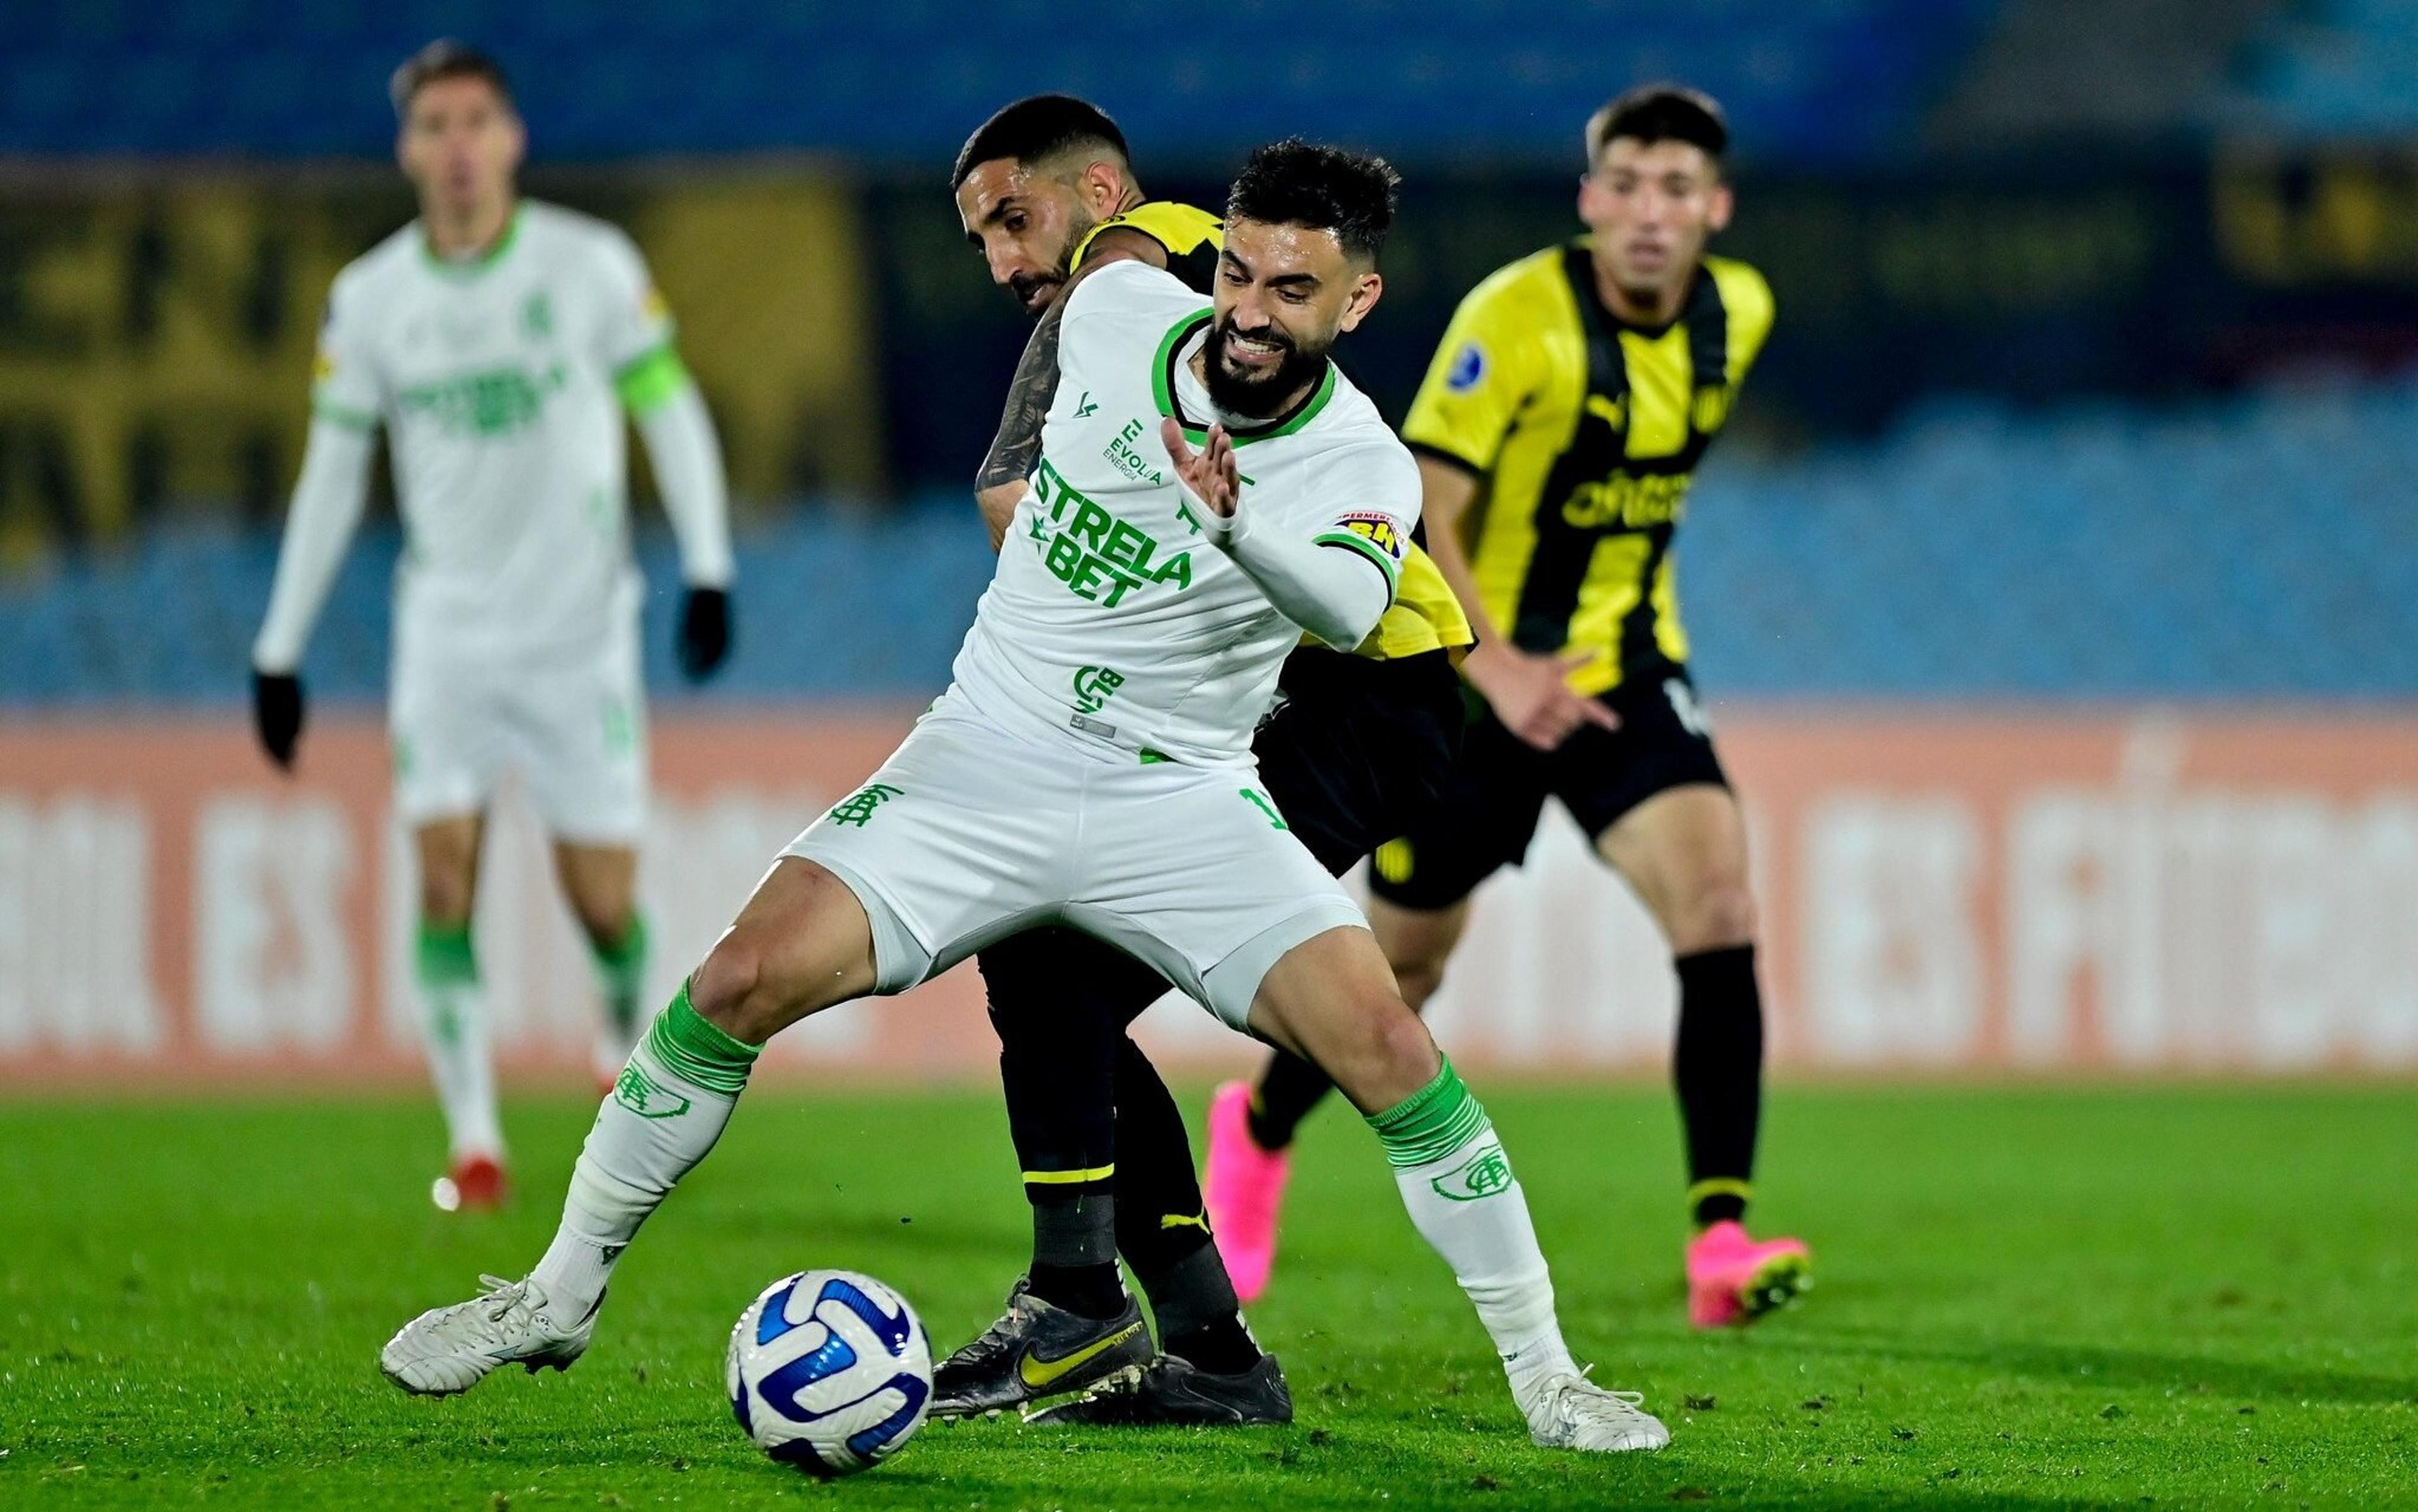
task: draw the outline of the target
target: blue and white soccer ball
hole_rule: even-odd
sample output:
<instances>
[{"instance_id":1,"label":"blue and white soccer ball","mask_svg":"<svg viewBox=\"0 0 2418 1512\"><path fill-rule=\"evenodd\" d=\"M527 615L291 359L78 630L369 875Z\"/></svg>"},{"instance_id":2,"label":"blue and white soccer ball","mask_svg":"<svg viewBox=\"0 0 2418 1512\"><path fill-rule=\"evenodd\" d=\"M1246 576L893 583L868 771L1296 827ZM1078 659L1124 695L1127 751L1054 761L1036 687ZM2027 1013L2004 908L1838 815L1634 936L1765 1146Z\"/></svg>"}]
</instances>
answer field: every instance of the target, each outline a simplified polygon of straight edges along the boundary
<instances>
[{"instance_id":1,"label":"blue and white soccer ball","mask_svg":"<svg viewBox=\"0 0 2418 1512\"><path fill-rule=\"evenodd\" d=\"M798 1273L771 1285L741 1315L730 1337L726 1382L737 1422L772 1458L822 1478L837 1478L869 1468L902 1446L924 1423L932 1393L932 1360L924 1327L905 1300L884 1284L861 1274L830 1269Z\"/></svg>"}]
</instances>

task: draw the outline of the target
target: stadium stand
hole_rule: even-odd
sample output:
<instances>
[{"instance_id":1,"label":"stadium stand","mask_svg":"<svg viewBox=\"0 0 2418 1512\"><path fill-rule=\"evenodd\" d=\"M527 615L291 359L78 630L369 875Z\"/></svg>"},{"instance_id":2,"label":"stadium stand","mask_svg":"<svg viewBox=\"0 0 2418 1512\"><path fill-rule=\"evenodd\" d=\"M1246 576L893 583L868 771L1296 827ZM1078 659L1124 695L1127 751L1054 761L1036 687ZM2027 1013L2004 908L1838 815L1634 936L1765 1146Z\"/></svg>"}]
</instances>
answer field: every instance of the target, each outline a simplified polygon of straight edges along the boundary
<instances>
[{"instance_id":1,"label":"stadium stand","mask_svg":"<svg viewBox=\"0 0 2418 1512\"><path fill-rule=\"evenodd\" d=\"M2242 94L2226 104L2220 117L2228 124L2307 137L2374 138L2418 129L2418 4L2410 0L2310 0L2277 12L2254 38Z\"/></svg>"},{"instance_id":2,"label":"stadium stand","mask_svg":"<svg viewBox=\"0 0 2418 1512\"><path fill-rule=\"evenodd\" d=\"M1355 40L1347 52L1318 28L1286 27L1273 60L1256 55L1247 89L1201 58L1171 57L1166 11L1116 0L1009 0L975 8L916 0L847 8L760 0L707 8L608 0L475 0L458 6L295 8L251 0L149 8L115 0L0 7L0 51L9 57L10 86L0 93L0 152L383 158L390 126L374 101L394 62L440 29L493 48L513 64L543 152L550 160L754 149L830 150L878 160L945 160L970 127L1005 99L1048 86L1094 94L1115 104L1137 141L1156 151L1217 156L1273 135L1308 130L1363 140L1403 158L1568 159L1575 148L1569 123L1630 79L1683 75L1726 99L1745 142L1770 158L1852 160L1888 147L1980 34L1996 0L1710 0L1679 8L1641 0L1496 0L1449 8L1389 0L1345 0L1330 8ZM1272 0L1239 0L1219 13L1222 28L1298 10ZM1039 27L1088 40L1036 70L1030 41ZM1136 57L1164 60L1144 89L1130 75Z\"/></svg>"},{"instance_id":3,"label":"stadium stand","mask_svg":"<svg viewBox=\"0 0 2418 1512\"><path fill-rule=\"evenodd\" d=\"M2407 697L2418 694L2418 522L2406 501L2418 466L2418 375L2398 384L2278 389L2161 412L2110 403L2024 414L1982 402L1933 403L1870 445L1827 449L1789 461L1716 456L1696 496L1681 556L1684 596L1706 685L1722 695L1974 697L2213 696ZM964 503L940 496L895 512L799 510L742 541L742 612L738 654L709 697L738 702L821 695L921 697L939 688L990 563ZM181 526L146 535L130 552L0 583L0 703L15 710L126 701L222 703L236 699L273 566L272 536ZM373 532L348 561L311 653L314 688L335 700L375 701L383 686L392 534ZM683 696L668 658L674 573L666 542L650 535L642 553L650 583L650 683L661 697ZM2279 510L2275 479L2295 480L2288 510Z\"/></svg>"}]
</instances>

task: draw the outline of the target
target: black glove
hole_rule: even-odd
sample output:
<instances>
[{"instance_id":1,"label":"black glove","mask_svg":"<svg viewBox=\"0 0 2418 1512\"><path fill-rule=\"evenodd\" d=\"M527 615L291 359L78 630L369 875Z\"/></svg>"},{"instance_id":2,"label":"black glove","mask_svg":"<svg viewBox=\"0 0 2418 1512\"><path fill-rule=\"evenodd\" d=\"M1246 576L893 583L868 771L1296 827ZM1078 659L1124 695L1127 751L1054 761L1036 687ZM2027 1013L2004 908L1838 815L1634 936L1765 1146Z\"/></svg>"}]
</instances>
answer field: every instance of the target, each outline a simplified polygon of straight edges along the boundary
<instances>
[{"instance_id":1,"label":"black glove","mask_svg":"<svg viewBox=\"0 0 2418 1512\"><path fill-rule=\"evenodd\" d=\"M281 769L291 771L296 745L305 718L305 697L298 678L290 674L271 674L253 670L252 682L255 725L260 742L271 760Z\"/></svg>"},{"instance_id":2,"label":"black glove","mask_svg":"<svg viewBox=\"0 0 2418 1512\"><path fill-rule=\"evenodd\" d=\"M686 589L676 648L680 668L691 682L702 682L713 674L727 656L732 637L728 595L723 588L696 587Z\"/></svg>"}]
</instances>

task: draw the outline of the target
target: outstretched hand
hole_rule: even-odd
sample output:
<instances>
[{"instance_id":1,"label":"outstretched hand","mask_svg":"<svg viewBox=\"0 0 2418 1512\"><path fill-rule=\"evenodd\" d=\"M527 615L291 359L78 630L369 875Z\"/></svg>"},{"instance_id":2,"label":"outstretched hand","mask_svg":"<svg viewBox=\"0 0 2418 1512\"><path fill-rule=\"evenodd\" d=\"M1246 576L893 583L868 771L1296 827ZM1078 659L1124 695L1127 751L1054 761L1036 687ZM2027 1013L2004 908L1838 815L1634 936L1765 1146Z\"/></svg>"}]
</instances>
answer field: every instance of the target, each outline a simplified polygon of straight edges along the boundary
<instances>
[{"instance_id":1,"label":"outstretched hand","mask_svg":"<svg viewBox=\"0 0 2418 1512\"><path fill-rule=\"evenodd\" d=\"M1222 518L1232 516L1239 495L1240 477L1231 438L1220 424L1211 426L1201 451L1195 452L1187 444L1181 422L1171 417L1162 421L1162 440L1186 488L1215 514Z\"/></svg>"}]
</instances>

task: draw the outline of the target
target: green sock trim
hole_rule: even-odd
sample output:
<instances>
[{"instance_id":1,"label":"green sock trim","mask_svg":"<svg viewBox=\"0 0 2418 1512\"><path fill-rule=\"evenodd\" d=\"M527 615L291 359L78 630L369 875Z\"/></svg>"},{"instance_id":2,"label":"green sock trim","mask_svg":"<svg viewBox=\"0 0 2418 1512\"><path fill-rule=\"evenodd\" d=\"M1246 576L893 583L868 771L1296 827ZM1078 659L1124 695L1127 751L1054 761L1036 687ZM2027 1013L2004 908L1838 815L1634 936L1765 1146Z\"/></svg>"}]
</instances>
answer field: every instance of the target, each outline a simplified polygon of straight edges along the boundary
<instances>
[{"instance_id":1,"label":"green sock trim","mask_svg":"<svg viewBox=\"0 0 2418 1512\"><path fill-rule=\"evenodd\" d=\"M654 1021L643 1045L667 1070L697 1087L734 1096L742 1090L761 1047L744 1044L704 1018L693 1008L685 983L666 1008Z\"/></svg>"},{"instance_id":2,"label":"green sock trim","mask_svg":"<svg viewBox=\"0 0 2418 1512\"><path fill-rule=\"evenodd\" d=\"M419 982L425 985L451 985L475 983L479 975L468 924L437 925L421 923L416 946L416 971Z\"/></svg>"},{"instance_id":3,"label":"green sock trim","mask_svg":"<svg viewBox=\"0 0 2418 1512\"><path fill-rule=\"evenodd\" d=\"M1446 1058L1436 1077L1424 1088L1394 1107L1366 1119L1384 1145L1389 1162L1398 1169L1417 1167L1442 1160L1472 1142L1492 1125L1484 1110Z\"/></svg>"},{"instance_id":4,"label":"green sock trim","mask_svg":"<svg viewBox=\"0 0 2418 1512\"><path fill-rule=\"evenodd\" d=\"M647 922L643 914L634 914L620 939L609 946L590 942L592 955L608 991L617 994L635 993L644 973L650 941Z\"/></svg>"}]
</instances>

